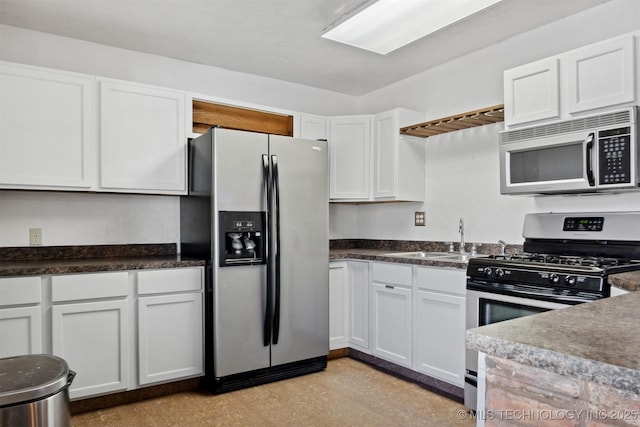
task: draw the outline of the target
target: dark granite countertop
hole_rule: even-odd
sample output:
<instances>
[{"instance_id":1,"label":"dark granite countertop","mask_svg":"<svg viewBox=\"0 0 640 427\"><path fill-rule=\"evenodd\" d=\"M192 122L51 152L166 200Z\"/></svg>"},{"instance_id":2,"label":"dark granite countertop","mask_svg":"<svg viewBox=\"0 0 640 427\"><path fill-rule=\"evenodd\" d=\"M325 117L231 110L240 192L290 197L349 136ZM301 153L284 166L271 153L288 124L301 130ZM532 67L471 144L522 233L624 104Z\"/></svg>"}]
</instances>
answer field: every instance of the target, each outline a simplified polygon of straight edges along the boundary
<instances>
[{"instance_id":1,"label":"dark granite countertop","mask_svg":"<svg viewBox=\"0 0 640 427\"><path fill-rule=\"evenodd\" d=\"M330 250L330 261L336 261L350 259L387 262L404 263L417 265L466 269L468 262L460 261L411 258L387 254L415 251L419 250L413 248L409 250L385 248L381 249L377 248L360 248L343 248ZM609 276L609 283L613 286L632 292L640 290L640 271L634 272L622 273ZM442 247L436 246L435 249L429 248L424 250L441 251L445 251ZM486 256L481 254L480 256Z\"/></svg>"},{"instance_id":2,"label":"dark granite countertop","mask_svg":"<svg viewBox=\"0 0 640 427\"><path fill-rule=\"evenodd\" d=\"M411 258L396 256L389 256L390 253L396 253L422 251L447 252L447 245L443 242L411 241L348 239L331 241L330 260L334 261L350 259L360 260L405 263L409 264L463 269L467 269L467 262L459 261ZM609 283L613 286L632 292L640 290L640 271L609 275ZM480 256L491 254L498 254L499 245L485 243L480 246ZM516 253L522 251L522 247L517 245L507 245L507 253Z\"/></svg>"},{"instance_id":3,"label":"dark granite countertop","mask_svg":"<svg viewBox=\"0 0 640 427\"><path fill-rule=\"evenodd\" d=\"M547 370L557 374L576 377L635 393L640 395L640 292L633 292L628 294L570 307L506 321L468 330L466 334L467 347L475 350L530 366Z\"/></svg>"},{"instance_id":4,"label":"dark granite countertop","mask_svg":"<svg viewBox=\"0 0 640 427\"><path fill-rule=\"evenodd\" d=\"M96 272L130 270L205 266L205 261L201 260L185 258L178 255L167 256L131 257L113 258L73 259L30 261L0 262L0 277L9 276L64 274Z\"/></svg>"},{"instance_id":5,"label":"dark granite countertop","mask_svg":"<svg viewBox=\"0 0 640 427\"><path fill-rule=\"evenodd\" d=\"M176 253L176 244L147 244L143 245L108 245L86 246L32 247L0 248L0 277L82 273L146 269L190 267L206 265L204 260L182 257Z\"/></svg>"}]
</instances>

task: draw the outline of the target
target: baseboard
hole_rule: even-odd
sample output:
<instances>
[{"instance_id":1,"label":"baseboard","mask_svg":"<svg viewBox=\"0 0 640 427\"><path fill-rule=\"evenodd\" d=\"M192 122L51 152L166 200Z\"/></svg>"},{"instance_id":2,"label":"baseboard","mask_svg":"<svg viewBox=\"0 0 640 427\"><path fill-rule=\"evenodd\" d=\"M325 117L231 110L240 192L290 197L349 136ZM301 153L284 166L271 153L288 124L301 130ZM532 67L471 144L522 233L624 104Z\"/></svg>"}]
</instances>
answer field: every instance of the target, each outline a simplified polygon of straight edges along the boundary
<instances>
[{"instance_id":1,"label":"baseboard","mask_svg":"<svg viewBox=\"0 0 640 427\"><path fill-rule=\"evenodd\" d=\"M70 402L70 413L74 415L85 412L131 403L186 391L195 391L201 388L202 377L184 380L122 392L76 400Z\"/></svg>"},{"instance_id":2,"label":"baseboard","mask_svg":"<svg viewBox=\"0 0 640 427\"><path fill-rule=\"evenodd\" d=\"M342 348L338 349L330 350L328 357L328 360L336 359L349 356L350 349L348 348Z\"/></svg>"},{"instance_id":3,"label":"baseboard","mask_svg":"<svg viewBox=\"0 0 640 427\"><path fill-rule=\"evenodd\" d=\"M77 400L70 402L70 410L72 415L140 401L186 391L194 391L203 390L204 386L203 377L185 380L123 392ZM464 389L452 385L428 376L351 348L342 348L329 351L328 360L349 357L367 364L384 372L402 379L413 382L429 390L461 403L464 399Z\"/></svg>"},{"instance_id":4,"label":"baseboard","mask_svg":"<svg viewBox=\"0 0 640 427\"><path fill-rule=\"evenodd\" d=\"M402 379L418 384L424 388L434 392L462 404L464 400L464 389L450 384L441 380L417 372L413 370L379 358L375 356L353 349L349 349L348 356L354 359L365 363L384 372Z\"/></svg>"}]
</instances>

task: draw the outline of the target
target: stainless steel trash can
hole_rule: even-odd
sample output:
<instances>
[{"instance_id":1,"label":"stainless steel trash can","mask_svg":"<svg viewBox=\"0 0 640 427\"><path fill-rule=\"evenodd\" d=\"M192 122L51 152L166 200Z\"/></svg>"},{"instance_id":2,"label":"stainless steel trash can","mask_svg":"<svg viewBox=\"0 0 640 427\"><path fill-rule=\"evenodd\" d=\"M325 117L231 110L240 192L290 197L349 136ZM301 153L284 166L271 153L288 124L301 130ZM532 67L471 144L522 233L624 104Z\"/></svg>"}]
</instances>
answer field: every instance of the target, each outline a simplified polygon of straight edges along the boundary
<instances>
[{"instance_id":1,"label":"stainless steel trash can","mask_svg":"<svg viewBox=\"0 0 640 427\"><path fill-rule=\"evenodd\" d=\"M76 374L69 369L65 360L56 356L44 354L36 354L4 358L0 358L0 427L31 426L65 427L70 425L70 419L68 389Z\"/></svg>"}]
</instances>

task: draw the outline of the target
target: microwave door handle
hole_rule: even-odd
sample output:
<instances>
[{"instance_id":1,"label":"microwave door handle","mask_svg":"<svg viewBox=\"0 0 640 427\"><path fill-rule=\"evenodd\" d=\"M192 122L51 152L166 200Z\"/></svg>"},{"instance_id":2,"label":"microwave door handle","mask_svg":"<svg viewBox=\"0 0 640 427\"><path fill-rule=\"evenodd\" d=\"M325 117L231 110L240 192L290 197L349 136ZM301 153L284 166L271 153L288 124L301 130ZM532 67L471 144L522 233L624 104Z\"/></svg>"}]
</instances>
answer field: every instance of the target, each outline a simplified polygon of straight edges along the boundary
<instances>
[{"instance_id":1,"label":"microwave door handle","mask_svg":"<svg viewBox=\"0 0 640 427\"><path fill-rule=\"evenodd\" d=\"M588 182L591 187L595 186L595 181L592 162L593 160L593 151L595 135L594 133L590 133L586 139L586 160L587 176Z\"/></svg>"}]
</instances>

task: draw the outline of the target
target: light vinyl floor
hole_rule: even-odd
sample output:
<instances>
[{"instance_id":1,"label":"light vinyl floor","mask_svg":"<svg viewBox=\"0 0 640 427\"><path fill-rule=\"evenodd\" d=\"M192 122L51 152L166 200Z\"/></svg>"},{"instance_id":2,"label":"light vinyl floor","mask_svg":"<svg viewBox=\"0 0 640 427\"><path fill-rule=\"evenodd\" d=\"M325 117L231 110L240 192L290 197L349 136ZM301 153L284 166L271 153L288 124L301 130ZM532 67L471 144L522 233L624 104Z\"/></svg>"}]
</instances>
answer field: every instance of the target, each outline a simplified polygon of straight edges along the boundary
<instances>
[{"instance_id":1,"label":"light vinyl floor","mask_svg":"<svg viewBox=\"0 0 640 427\"><path fill-rule=\"evenodd\" d=\"M346 357L329 361L325 371L219 395L198 391L184 392L131 404L75 415L71 421L72 427L99 426L239 426L245 427L294 426L469 426L476 425L463 405L426 390L417 385L386 374L358 361Z\"/></svg>"}]
</instances>

